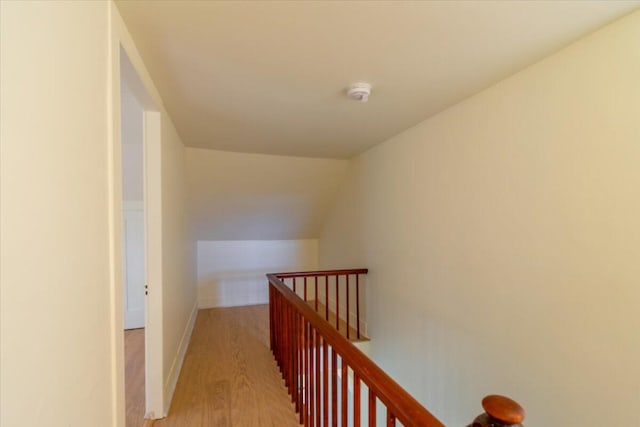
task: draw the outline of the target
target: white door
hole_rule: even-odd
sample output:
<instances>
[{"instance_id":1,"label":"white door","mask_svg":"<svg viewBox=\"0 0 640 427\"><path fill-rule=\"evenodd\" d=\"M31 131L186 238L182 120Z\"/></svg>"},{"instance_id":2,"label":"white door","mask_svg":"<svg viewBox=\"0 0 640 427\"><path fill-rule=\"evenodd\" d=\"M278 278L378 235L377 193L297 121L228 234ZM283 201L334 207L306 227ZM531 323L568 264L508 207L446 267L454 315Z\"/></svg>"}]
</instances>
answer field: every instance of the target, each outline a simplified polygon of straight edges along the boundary
<instances>
[{"instance_id":1,"label":"white door","mask_svg":"<svg viewBox=\"0 0 640 427\"><path fill-rule=\"evenodd\" d=\"M125 329L130 329L141 328L145 326L145 273L144 238L144 213L140 210L123 210L123 235L124 246L123 250L124 290L124 323Z\"/></svg>"}]
</instances>

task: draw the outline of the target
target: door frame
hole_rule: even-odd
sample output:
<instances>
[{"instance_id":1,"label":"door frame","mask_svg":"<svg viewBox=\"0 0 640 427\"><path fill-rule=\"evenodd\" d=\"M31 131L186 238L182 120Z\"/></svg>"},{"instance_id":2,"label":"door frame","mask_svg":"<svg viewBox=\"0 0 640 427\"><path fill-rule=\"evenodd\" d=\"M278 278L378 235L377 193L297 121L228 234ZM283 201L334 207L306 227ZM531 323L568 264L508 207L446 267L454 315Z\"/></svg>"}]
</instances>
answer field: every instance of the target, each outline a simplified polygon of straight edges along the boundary
<instances>
[{"instance_id":1,"label":"door frame","mask_svg":"<svg viewBox=\"0 0 640 427\"><path fill-rule=\"evenodd\" d=\"M125 426L125 408L124 387L125 381L123 291L122 181L121 110L120 87L124 80L143 108L143 161L145 244L145 279L148 286L148 294L145 300L145 418L157 419L165 416L163 360L162 265L161 145L161 125L160 100L157 95L139 54L115 6L111 3L110 26L111 31L110 48L110 119L109 182L111 276L111 287L110 291L112 326L111 336L112 344L112 403L113 426Z\"/></svg>"}]
</instances>

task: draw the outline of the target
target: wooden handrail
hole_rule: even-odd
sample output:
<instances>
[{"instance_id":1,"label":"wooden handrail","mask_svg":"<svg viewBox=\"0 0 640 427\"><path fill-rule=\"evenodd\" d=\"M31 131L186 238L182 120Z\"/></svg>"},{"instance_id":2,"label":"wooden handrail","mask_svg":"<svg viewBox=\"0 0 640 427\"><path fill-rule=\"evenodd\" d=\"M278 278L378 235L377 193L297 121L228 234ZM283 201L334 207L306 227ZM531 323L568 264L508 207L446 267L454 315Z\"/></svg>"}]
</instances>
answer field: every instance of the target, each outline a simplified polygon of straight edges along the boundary
<instances>
[{"instance_id":1,"label":"wooden handrail","mask_svg":"<svg viewBox=\"0 0 640 427\"><path fill-rule=\"evenodd\" d=\"M274 273L273 275L279 278L309 277L324 276L346 275L361 274L367 274L369 269L363 268L360 269L351 269L333 270L311 271L296 272L278 273Z\"/></svg>"},{"instance_id":2,"label":"wooden handrail","mask_svg":"<svg viewBox=\"0 0 640 427\"><path fill-rule=\"evenodd\" d=\"M305 368L310 364L303 354L316 351L316 361L320 352L321 344L330 346L332 350L333 369L335 369L335 353L341 357L344 375L347 366L354 372L354 389L359 390L359 383L364 382L370 391L369 402L372 396L377 397L387 408L387 425L395 425L396 419L406 426L445 427L442 423L370 359L342 335L330 324L303 301L299 296L286 286L280 278L299 277L314 275L328 275L366 273L368 269L334 270L319 272L280 273L267 275L270 285L271 316L270 323L272 331L279 326L278 320L291 326L284 326L282 338L272 335L271 343L274 354L283 371L292 399L303 387L297 383L305 374ZM295 398L297 410L301 401L308 402L313 406L313 400ZM337 413L334 396L332 415ZM369 407L369 411L375 415L375 406ZM301 420L308 421L301 413ZM297 374L300 369L303 375ZM331 376L335 378L335 370ZM309 373L313 379L313 371ZM334 380L331 387L336 386ZM325 399L325 407L329 404ZM327 358L325 349L325 363Z\"/></svg>"}]
</instances>

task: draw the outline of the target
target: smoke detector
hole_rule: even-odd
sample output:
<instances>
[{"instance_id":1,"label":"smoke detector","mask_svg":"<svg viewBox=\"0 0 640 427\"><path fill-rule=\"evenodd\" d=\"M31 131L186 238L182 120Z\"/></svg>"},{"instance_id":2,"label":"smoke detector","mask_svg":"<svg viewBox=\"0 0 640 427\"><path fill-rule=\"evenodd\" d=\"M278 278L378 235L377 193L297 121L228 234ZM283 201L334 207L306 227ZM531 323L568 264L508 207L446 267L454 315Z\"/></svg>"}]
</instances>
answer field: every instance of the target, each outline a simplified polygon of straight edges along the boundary
<instances>
[{"instance_id":1,"label":"smoke detector","mask_svg":"<svg viewBox=\"0 0 640 427\"><path fill-rule=\"evenodd\" d=\"M350 85L347 91L347 95L350 99L362 102L367 102L369 97L371 93L371 84L363 82L357 82L359 83L354 83Z\"/></svg>"}]
</instances>

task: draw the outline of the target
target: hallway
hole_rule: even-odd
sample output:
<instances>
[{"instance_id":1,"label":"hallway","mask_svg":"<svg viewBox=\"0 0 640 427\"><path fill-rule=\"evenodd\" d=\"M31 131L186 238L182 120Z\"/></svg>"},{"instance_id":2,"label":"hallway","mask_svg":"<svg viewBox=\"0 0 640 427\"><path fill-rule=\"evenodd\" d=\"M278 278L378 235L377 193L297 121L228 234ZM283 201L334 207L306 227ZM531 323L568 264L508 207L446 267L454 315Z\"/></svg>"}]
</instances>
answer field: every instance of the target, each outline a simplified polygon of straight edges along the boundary
<instances>
[{"instance_id":1,"label":"hallway","mask_svg":"<svg viewBox=\"0 0 640 427\"><path fill-rule=\"evenodd\" d=\"M298 426L298 417L294 410L277 366L269 349L268 305L206 309L199 312L168 417L154 422L154 427L245 426Z\"/></svg>"}]
</instances>

